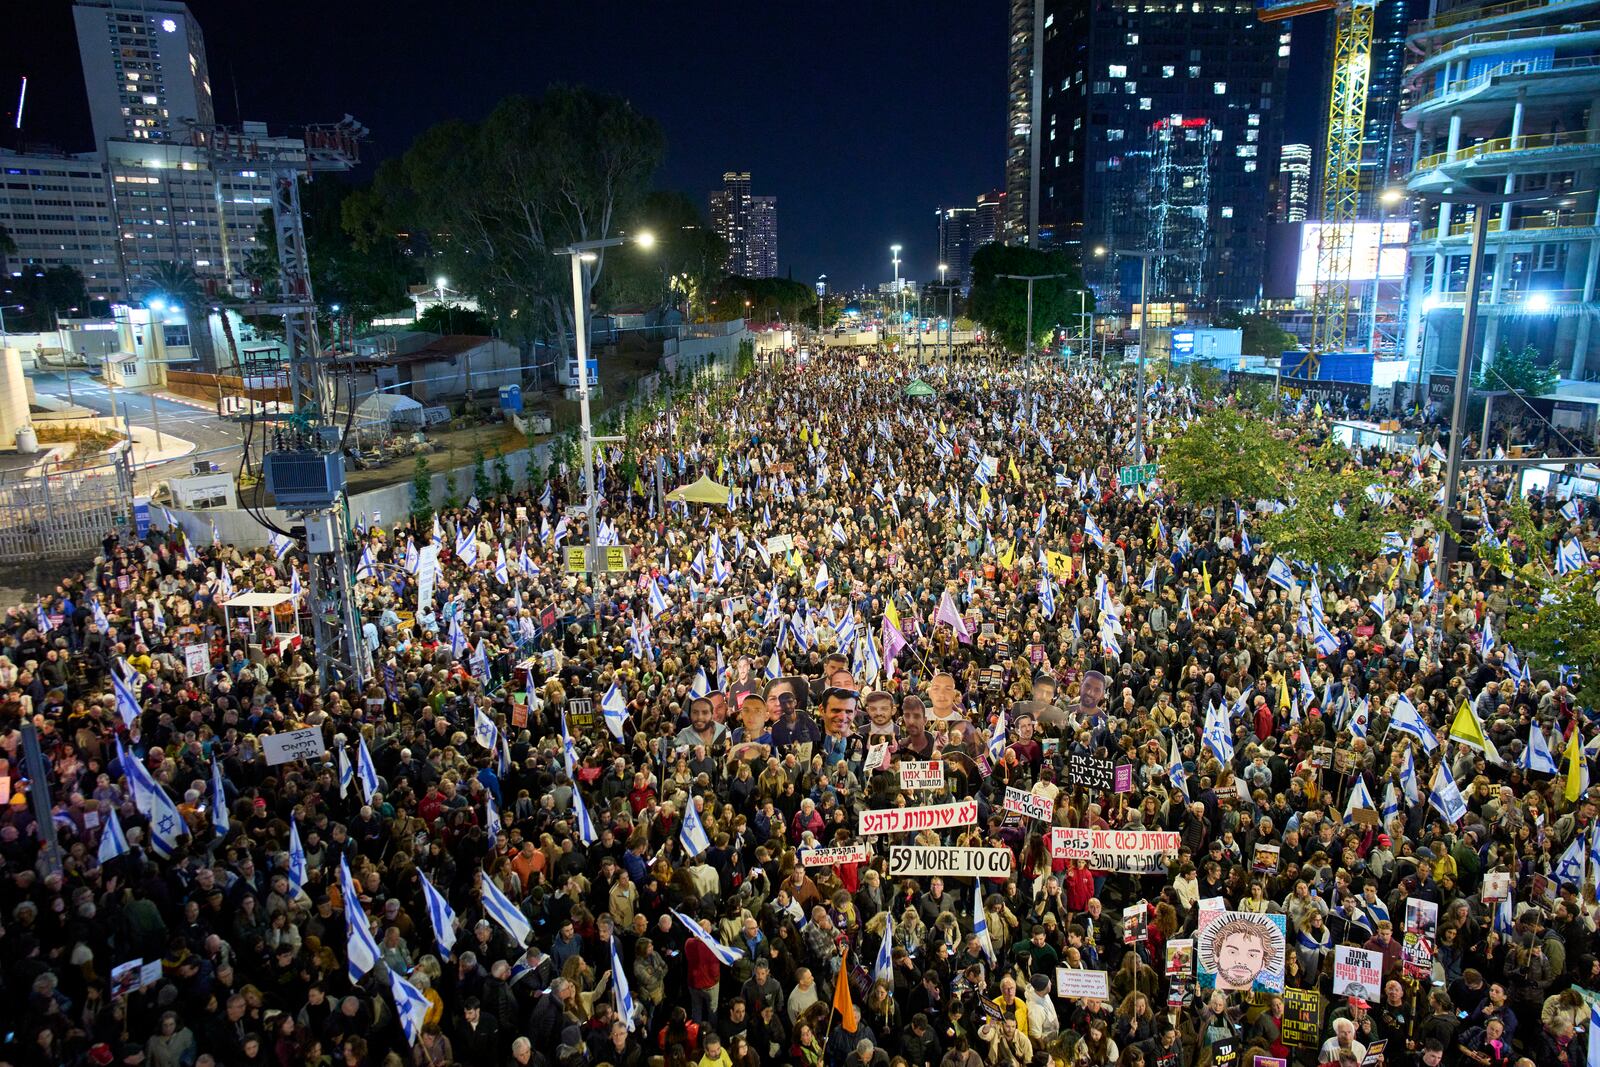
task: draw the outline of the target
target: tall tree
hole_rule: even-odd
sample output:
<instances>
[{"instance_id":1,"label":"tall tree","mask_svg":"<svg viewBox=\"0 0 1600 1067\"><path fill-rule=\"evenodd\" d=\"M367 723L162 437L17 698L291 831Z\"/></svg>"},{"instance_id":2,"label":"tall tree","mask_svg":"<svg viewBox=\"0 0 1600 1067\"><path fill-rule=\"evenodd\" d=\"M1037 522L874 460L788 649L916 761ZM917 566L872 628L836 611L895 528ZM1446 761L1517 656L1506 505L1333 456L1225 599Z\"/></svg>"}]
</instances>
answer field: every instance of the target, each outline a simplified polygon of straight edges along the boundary
<instances>
[{"instance_id":1,"label":"tall tree","mask_svg":"<svg viewBox=\"0 0 1600 1067\"><path fill-rule=\"evenodd\" d=\"M1094 308L1094 296L1084 287L1080 265L1063 253L1041 251L1013 245L992 244L981 247L973 256L969 306L971 316L1007 348L1019 352L1027 350L1028 283L999 276L1004 275L1065 275L1033 283L1033 334L1036 347L1058 325L1070 325Z\"/></svg>"},{"instance_id":2,"label":"tall tree","mask_svg":"<svg viewBox=\"0 0 1600 1067\"><path fill-rule=\"evenodd\" d=\"M210 331L209 314L212 305L192 266L176 261L166 261L155 264L151 271L144 296L147 301L158 297L183 309L188 325L190 347L204 369L213 373L219 370Z\"/></svg>"},{"instance_id":3,"label":"tall tree","mask_svg":"<svg viewBox=\"0 0 1600 1067\"><path fill-rule=\"evenodd\" d=\"M1159 454L1160 478L1183 503L1216 509L1216 530L1220 535L1222 510L1227 503L1276 497L1281 492L1283 480L1290 463L1290 445L1273 435L1270 424L1233 409L1223 408L1204 415L1162 443Z\"/></svg>"},{"instance_id":4,"label":"tall tree","mask_svg":"<svg viewBox=\"0 0 1600 1067\"><path fill-rule=\"evenodd\" d=\"M573 327L569 263L559 251L571 243L609 237L639 203L665 146L658 126L621 97L558 85L539 98L507 97L481 123L445 122L422 133L403 157L379 167L374 191L388 202L395 228L430 234L438 260L456 286L472 293L497 314L522 320L519 341L527 354L535 332L553 333L562 349L568 349ZM605 257L601 254L587 268L592 286L604 278Z\"/></svg>"}]
</instances>

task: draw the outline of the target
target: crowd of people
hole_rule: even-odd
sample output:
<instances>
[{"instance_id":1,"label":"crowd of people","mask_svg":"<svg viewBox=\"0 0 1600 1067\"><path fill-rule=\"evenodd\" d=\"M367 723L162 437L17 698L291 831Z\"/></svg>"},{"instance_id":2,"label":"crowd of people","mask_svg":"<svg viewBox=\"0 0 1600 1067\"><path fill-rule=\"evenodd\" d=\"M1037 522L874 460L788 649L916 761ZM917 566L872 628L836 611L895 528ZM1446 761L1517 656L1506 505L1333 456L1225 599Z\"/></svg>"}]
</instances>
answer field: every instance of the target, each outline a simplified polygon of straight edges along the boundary
<instances>
[{"instance_id":1,"label":"crowd of people","mask_svg":"<svg viewBox=\"0 0 1600 1067\"><path fill-rule=\"evenodd\" d=\"M313 649L295 639L306 598L225 617L222 605L245 591L299 592L308 585L303 543L246 549L156 530L145 542L108 537L92 568L6 614L0 640L0 768L10 793L0 837L3 1064L180 1067L646 1065L1275 1067L1287 1063L1576 1067L1587 1058L1591 989L1600 989L1589 850L1600 797L1585 786L1595 722L1574 697L1567 666L1519 658L1502 628L1516 590L1484 560L1436 576L1435 456L1354 453L1348 461L1409 476L1417 493L1348 501L1349 508L1393 508L1390 552L1340 568L1282 567L1250 527L1269 500L1185 506L1160 482L1161 439L1233 398L1166 382L1147 398L1153 484L1118 484L1134 457L1136 394L1126 378L990 354L912 368L877 353L849 352L751 373L666 409L626 446L600 449L600 541L625 548L626 573L570 571L565 549L588 535L564 516L581 494L578 471L558 468L514 494L359 532L357 593L372 676L320 680ZM1534 504L1553 540L1587 539L1585 505ZM1487 470L1467 478L1492 527L1503 519L1510 479ZM706 478L730 491L727 504L675 503L656 491ZM1316 442L1328 428L1306 411L1276 420L1277 432ZM1366 949L1363 985L1334 967L1340 945ZM1467 703L1483 744L1446 738ZM49 787L54 837L36 822L34 798ZM38 742L45 778L28 769L25 732Z\"/></svg>"}]
</instances>

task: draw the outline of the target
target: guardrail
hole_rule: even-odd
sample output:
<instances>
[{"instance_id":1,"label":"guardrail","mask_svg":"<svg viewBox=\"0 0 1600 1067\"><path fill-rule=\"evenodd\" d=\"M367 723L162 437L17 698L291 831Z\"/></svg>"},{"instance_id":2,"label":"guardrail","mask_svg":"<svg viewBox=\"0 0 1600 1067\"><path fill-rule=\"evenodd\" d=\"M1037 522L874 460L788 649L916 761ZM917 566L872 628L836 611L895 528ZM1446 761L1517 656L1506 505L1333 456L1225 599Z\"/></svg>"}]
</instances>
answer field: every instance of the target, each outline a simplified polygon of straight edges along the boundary
<instances>
[{"instance_id":1,"label":"guardrail","mask_svg":"<svg viewBox=\"0 0 1600 1067\"><path fill-rule=\"evenodd\" d=\"M1408 108L1418 107L1447 95L1465 92L1485 84L1498 77L1571 70L1585 70L1600 67L1600 55L1564 57L1543 61L1536 66L1518 70L1502 65L1466 79L1458 79L1437 88L1407 104ZM1600 23L1594 27L1600 30Z\"/></svg>"},{"instance_id":2,"label":"guardrail","mask_svg":"<svg viewBox=\"0 0 1600 1067\"><path fill-rule=\"evenodd\" d=\"M1419 20L1413 23L1408 33L1412 35L1434 31L1467 22L1495 18L1526 11L1552 6L1561 0L1510 0L1508 2L1450 11L1430 19Z\"/></svg>"},{"instance_id":3,"label":"guardrail","mask_svg":"<svg viewBox=\"0 0 1600 1067\"><path fill-rule=\"evenodd\" d=\"M1489 233L1532 231L1595 226L1597 216L1592 212L1563 212L1546 213L1513 220L1509 231L1501 231L1491 222ZM1469 210L1465 220L1453 222L1444 236L1451 237L1463 235L1469 232L1472 224L1472 216ZM1420 230L1415 240L1419 242L1437 239L1440 235L1438 227Z\"/></svg>"},{"instance_id":4,"label":"guardrail","mask_svg":"<svg viewBox=\"0 0 1600 1067\"><path fill-rule=\"evenodd\" d=\"M1452 163L1458 163L1477 158L1504 153L1590 145L1597 142L1588 130L1577 130L1560 132L1496 138L1457 150L1453 155L1449 151L1434 153L1419 160L1412 170L1416 173Z\"/></svg>"}]
</instances>

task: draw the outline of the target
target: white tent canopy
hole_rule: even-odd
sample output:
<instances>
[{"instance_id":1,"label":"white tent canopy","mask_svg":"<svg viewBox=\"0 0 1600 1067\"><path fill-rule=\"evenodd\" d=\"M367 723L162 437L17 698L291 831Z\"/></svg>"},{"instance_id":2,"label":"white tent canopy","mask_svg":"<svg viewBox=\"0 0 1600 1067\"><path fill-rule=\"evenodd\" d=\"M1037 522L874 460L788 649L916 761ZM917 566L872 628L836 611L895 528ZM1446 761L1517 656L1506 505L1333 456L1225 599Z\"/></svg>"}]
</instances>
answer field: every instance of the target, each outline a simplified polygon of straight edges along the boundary
<instances>
[{"instance_id":1,"label":"white tent canopy","mask_svg":"<svg viewBox=\"0 0 1600 1067\"><path fill-rule=\"evenodd\" d=\"M363 422L387 422L392 425L419 426L423 424L423 405L409 397L394 393L380 392L367 396L356 408L356 418Z\"/></svg>"}]
</instances>

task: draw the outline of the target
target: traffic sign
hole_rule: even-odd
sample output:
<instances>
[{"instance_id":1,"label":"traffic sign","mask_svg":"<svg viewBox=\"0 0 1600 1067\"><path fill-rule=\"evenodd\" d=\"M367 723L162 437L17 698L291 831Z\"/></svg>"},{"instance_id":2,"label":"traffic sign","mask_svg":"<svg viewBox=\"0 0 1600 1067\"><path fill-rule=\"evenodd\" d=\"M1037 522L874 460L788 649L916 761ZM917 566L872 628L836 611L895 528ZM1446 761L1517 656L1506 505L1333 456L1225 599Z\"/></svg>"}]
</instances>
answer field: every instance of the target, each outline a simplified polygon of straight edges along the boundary
<instances>
[{"instance_id":1,"label":"traffic sign","mask_svg":"<svg viewBox=\"0 0 1600 1067\"><path fill-rule=\"evenodd\" d=\"M1148 464L1123 466L1119 471L1119 486L1124 487L1143 485L1154 479L1157 473L1157 464L1150 463Z\"/></svg>"}]
</instances>

